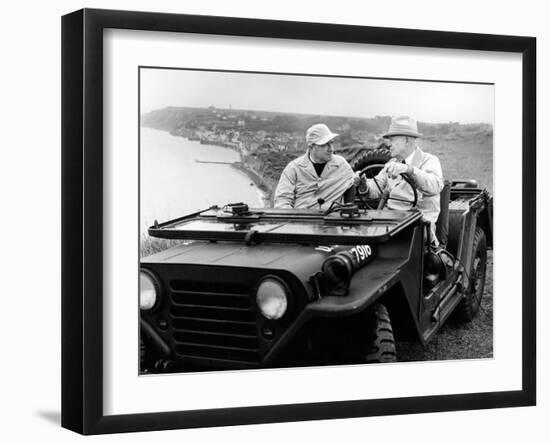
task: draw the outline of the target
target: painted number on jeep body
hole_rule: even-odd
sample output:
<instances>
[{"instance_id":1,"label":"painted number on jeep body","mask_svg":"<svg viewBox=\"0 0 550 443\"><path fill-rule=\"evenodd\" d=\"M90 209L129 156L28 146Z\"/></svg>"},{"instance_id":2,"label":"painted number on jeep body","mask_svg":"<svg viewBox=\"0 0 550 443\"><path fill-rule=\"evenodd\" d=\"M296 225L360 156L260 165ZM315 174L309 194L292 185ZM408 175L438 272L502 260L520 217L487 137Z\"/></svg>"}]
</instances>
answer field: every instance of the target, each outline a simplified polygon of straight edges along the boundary
<instances>
[{"instance_id":1,"label":"painted number on jeep body","mask_svg":"<svg viewBox=\"0 0 550 443\"><path fill-rule=\"evenodd\" d=\"M370 258L372 254L372 249L370 245L357 245L351 249L351 253L353 254L356 261L360 263Z\"/></svg>"}]
</instances>

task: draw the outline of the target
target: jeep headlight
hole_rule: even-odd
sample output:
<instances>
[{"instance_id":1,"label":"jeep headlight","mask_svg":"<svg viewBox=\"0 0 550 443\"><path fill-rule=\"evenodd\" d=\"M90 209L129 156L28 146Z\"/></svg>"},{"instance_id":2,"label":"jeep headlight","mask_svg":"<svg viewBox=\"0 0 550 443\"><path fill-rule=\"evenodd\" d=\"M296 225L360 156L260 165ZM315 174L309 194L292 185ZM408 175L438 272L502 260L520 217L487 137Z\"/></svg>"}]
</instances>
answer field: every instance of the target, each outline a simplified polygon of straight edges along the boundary
<instances>
[{"instance_id":1,"label":"jeep headlight","mask_svg":"<svg viewBox=\"0 0 550 443\"><path fill-rule=\"evenodd\" d=\"M157 302L158 296L159 288L158 284L155 279L151 273L144 270L140 270L139 295L139 304L141 310L149 310L153 308Z\"/></svg>"},{"instance_id":2,"label":"jeep headlight","mask_svg":"<svg viewBox=\"0 0 550 443\"><path fill-rule=\"evenodd\" d=\"M280 279L273 277L267 277L262 281L258 287L256 297L257 304L264 317L271 320L279 320L285 313L288 306L288 291L286 286Z\"/></svg>"}]
</instances>

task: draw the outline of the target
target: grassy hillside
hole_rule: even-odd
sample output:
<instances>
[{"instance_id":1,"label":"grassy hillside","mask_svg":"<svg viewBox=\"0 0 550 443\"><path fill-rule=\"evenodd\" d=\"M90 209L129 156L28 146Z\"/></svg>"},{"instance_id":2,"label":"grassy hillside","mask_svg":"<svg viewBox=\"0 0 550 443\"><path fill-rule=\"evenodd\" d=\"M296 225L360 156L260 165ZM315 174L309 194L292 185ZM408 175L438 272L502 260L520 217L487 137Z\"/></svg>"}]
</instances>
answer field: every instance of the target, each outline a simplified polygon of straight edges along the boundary
<instances>
[{"instance_id":1,"label":"grassy hillside","mask_svg":"<svg viewBox=\"0 0 550 443\"><path fill-rule=\"evenodd\" d=\"M469 132L457 133L439 136L429 136L420 140L421 147L428 152L438 156L441 162L445 179L449 180L460 179L476 179L481 187L486 187L491 193L493 189L493 139L492 130L482 130L482 131L470 133Z\"/></svg>"}]
</instances>

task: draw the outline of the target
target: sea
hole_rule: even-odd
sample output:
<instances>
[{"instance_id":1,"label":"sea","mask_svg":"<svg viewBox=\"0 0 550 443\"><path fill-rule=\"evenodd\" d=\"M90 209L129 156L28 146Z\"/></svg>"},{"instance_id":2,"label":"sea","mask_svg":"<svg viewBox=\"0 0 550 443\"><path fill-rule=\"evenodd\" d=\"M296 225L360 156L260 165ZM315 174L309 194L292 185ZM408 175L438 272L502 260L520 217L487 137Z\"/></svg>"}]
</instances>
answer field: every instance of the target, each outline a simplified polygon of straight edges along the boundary
<instances>
[{"instance_id":1,"label":"sea","mask_svg":"<svg viewBox=\"0 0 550 443\"><path fill-rule=\"evenodd\" d=\"M140 231L142 236L146 235L147 229L156 220L160 223L204 209L216 204L222 206L229 203L244 202L254 208L263 207L262 192L245 173L238 170L229 164L241 160L238 152L230 148L202 144L198 141L191 141L185 138L171 135L164 131L141 127L140 138ZM203 162L223 162L221 164Z\"/></svg>"}]
</instances>

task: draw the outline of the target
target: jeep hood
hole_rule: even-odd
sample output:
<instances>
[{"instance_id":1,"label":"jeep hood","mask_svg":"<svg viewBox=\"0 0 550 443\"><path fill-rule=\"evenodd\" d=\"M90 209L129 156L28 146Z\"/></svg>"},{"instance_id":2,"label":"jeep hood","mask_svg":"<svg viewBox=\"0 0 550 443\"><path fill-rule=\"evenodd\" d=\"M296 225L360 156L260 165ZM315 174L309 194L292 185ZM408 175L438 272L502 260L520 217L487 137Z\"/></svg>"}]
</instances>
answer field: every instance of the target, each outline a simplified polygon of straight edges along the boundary
<instances>
[{"instance_id":1,"label":"jeep hood","mask_svg":"<svg viewBox=\"0 0 550 443\"><path fill-rule=\"evenodd\" d=\"M329 248L316 245L306 245L270 244L249 245L233 242L212 242L196 241L180 245L153 255L141 259L141 264L154 263L236 267L286 270L294 274L308 277L313 273L320 270L322 262L332 253Z\"/></svg>"}]
</instances>

